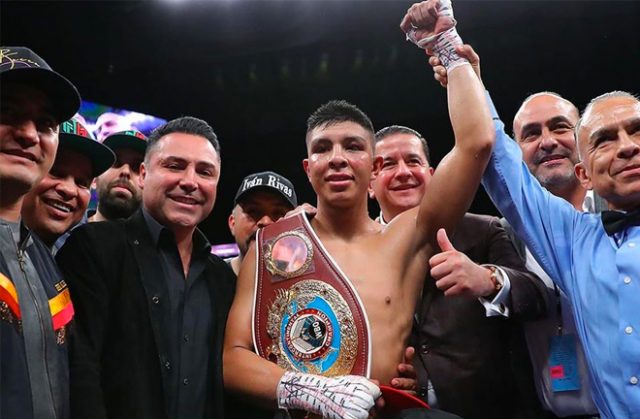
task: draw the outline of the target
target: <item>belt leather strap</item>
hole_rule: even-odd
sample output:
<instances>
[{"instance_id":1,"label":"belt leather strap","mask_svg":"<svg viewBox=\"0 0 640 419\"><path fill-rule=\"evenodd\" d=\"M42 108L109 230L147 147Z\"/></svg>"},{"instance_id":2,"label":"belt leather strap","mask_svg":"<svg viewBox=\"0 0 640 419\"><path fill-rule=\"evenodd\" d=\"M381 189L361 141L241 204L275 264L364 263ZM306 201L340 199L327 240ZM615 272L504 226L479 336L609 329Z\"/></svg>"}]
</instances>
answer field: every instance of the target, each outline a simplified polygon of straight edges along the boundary
<instances>
[{"instance_id":1,"label":"belt leather strap","mask_svg":"<svg viewBox=\"0 0 640 419\"><path fill-rule=\"evenodd\" d=\"M369 376L371 351L369 325L365 309L356 290L322 245L303 213L268 226L258 231L256 242L257 263L253 313L253 337L256 350L259 355L276 363L287 370L330 376L350 374Z\"/></svg>"}]
</instances>

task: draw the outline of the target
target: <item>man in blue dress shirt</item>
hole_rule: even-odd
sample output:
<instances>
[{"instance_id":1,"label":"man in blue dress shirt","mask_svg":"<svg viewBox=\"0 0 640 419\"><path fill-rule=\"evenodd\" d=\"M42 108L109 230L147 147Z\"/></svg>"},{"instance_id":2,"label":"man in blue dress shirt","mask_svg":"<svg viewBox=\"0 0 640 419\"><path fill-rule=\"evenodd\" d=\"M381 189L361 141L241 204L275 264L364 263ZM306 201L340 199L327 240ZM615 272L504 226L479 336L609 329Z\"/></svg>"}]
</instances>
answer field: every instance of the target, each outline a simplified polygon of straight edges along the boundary
<instances>
[{"instance_id":1,"label":"man in blue dress shirt","mask_svg":"<svg viewBox=\"0 0 640 419\"><path fill-rule=\"evenodd\" d=\"M589 364L594 400L603 418L640 418L640 318L638 311L640 300L640 217L636 217L640 203L640 101L628 92L613 91L591 100L575 129L580 161L576 165L576 175L585 188L592 188L609 203L611 211L602 215L579 212L568 202L551 194L539 184L523 162L520 147L504 133L504 125L493 108L493 116L497 137L493 154L482 182L495 204L525 242L540 265L567 295L571 301L577 329ZM459 47L459 54L464 55L468 50ZM568 371L559 370L560 377ZM558 357L565 355L560 348Z\"/></svg>"},{"instance_id":2,"label":"man in blue dress shirt","mask_svg":"<svg viewBox=\"0 0 640 419\"><path fill-rule=\"evenodd\" d=\"M591 395L591 388L582 345L574 339L576 328L569 300L537 262L521 240L514 236L513 229L508 223L503 223L530 271L537 273L549 289L549 312L547 318L526 324L526 335L534 371L535 384L544 408L554 413L551 417L589 418L596 410ZM513 120L514 138L522 151L522 160L540 184L554 195L567 201L578 211L600 212L605 205L598 202L603 199L587 192L576 175L574 167L579 161L574 131L579 119L579 111L572 103L553 92L539 92L526 98ZM428 60L433 67L435 77L443 87L447 87L447 72L435 56ZM479 57L470 46L464 45L465 53L478 76L480 76Z\"/></svg>"},{"instance_id":3,"label":"man in blue dress shirt","mask_svg":"<svg viewBox=\"0 0 640 419\"><path fill-rule=\"evenodd\" d=\"M640 419L640 100L627 92L613 91L594 98L587 107L575 127L578 155L575 173L584 188L592 189L608 203L611 210L596 214L579 211L572 204L543 188L523 161L520 146L508 136L488 94L487 99L490 105L496 133L496 143L482 182L490 197L543 269L567 295L571 303L577 332L582 343L589 366L592 391L595 403L602 417L608 419ZM558 380L566 379L575 365L569 350L561 341L555 350L558 367L553 373ZM460 45L454 48L459 56L477 63L477 57L469 46ZM436 72L436 79L446 86L446 68L440 67ZM436 66L438 62L433 56L429 62Z\"/></svg>"},{"instance_id":4,"label":"man in blue dress shirt","mask_svg":"<svg viewBox=\"0 0 640 419\"><path fill-rule=\"evenodd\" d=\"M495 204L525 243L543 269L567 295L572 304L578 334L582 342L589 366L594 400L602 417L607 419L640 418L640 227L640 100L627 92L615 91L597 97L590 102L575 128L579 162L575 166L576 176L585 188L592 189L607 201L611 210L598 214L581 212L564 199L553 195L541 186L522 159L520 147L504 133L504 125L491 105L496 135L495 148L483 178L483 184ZM414 14L421 16L437 13L440 18L450 15L451 2L435 0L412 6ZM404 26L408 39L422 47L420 25ZM455 46L455 55L470 60L472 50L458 41L447 43ZM573 363L561 344L555 357L563 362ZM558 368L554 373L559 380L571 372L568 368ZM437 56L446 69L449 56ZM456 111L455 105L449 109Z\"/></svg>"}]
</instances>

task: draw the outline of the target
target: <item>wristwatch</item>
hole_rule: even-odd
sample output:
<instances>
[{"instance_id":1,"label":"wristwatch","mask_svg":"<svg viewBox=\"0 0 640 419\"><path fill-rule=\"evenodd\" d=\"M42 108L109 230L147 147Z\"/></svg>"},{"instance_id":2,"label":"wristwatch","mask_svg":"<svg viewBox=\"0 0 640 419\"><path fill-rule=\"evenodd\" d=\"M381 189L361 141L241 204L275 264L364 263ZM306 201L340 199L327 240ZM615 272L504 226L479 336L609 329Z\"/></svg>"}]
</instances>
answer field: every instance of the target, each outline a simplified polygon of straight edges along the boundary
<instances>
[{"instance_id":1,"label":"wristwatch","mask_svg":"<svg viewBox=\"0 0 640 419\"><path fill-rule=\"evenodd\" d=\"M491 271L491 273L489 279L491 282L493 286L496 293L500 291L503 287L504 283L504 279L503 279L501 274L497 267L492 265L482 265Z\"/></svg>"}]
</instances>

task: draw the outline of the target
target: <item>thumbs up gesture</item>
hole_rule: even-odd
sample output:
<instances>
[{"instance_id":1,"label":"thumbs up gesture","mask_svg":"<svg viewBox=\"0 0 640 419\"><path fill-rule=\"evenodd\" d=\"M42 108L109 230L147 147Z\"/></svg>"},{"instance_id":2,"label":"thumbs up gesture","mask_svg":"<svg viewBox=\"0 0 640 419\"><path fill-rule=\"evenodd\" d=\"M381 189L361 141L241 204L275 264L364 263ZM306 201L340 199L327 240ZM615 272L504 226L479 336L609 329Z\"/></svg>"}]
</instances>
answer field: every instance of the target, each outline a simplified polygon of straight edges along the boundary
<instances>
[{"instance_id":1,"label":"thumbs up gesture","mask_svg":"<svg viewBox=\"0 0 640 419\"><path fill-rule=\"evenodd\" d=\"M495 293L495 288L490 278L491 274L490 270L473 262L463 253L456 250L449 239L444 229L440 229L437 233L437 240L442 252L431 257L429 261L430 267L430 274L436 282L436 287L444 292L445 296L463 295L476 298L481 297L488 297Z\"/></svg>"}]
</instances>

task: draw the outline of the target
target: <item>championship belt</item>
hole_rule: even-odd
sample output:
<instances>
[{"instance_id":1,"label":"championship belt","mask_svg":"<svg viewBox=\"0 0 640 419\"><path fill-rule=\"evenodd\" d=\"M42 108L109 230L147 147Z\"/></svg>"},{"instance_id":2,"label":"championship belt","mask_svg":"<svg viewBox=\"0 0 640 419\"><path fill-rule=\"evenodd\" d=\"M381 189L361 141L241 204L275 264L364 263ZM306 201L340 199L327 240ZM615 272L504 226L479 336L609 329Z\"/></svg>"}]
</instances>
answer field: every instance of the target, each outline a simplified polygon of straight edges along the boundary
<instances>
[{"instance_id":1,"label":"championship belt","mask_svg":"<svg viewBox=\"0 0 640 419\"><path fill-rule=\"evenodd\" d=\"M286 370L328 376L334 376L351 374L370 377L371 346L368 320L365 309L356 290L322 245L304 214L299 214L270 225L258 231L256 243L257 263L253 313L253 340L257 353L262 357L270 360Z\"/></svg>"}]
</instances>

